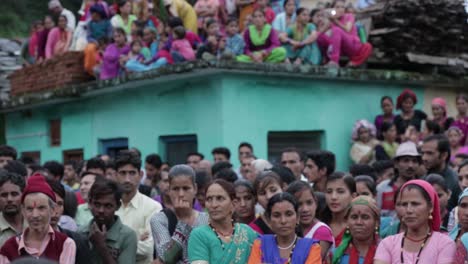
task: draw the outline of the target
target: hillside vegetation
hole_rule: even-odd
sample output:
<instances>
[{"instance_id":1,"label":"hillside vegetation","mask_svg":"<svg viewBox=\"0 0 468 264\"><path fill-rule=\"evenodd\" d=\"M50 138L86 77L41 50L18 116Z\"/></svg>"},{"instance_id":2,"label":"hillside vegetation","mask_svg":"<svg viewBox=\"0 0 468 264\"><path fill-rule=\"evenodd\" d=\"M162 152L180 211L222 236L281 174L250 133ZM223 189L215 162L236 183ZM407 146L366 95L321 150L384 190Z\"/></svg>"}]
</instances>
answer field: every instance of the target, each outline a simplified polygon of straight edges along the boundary
<instances>
[{"instance_id":1,"label":"hillside vegetation","mask_svg":"<svg viewBox=\"0 0 468 264\"><path fill-rule=\"evenodd\" d=\"M0 0L0 38L21 38L27 36L28 34L31 23L42 18L48 14L48 4L49 0ZM75 13L77 12L81 4L81 0L61 0L63 6Z\"/></svg>"}]
</instances>

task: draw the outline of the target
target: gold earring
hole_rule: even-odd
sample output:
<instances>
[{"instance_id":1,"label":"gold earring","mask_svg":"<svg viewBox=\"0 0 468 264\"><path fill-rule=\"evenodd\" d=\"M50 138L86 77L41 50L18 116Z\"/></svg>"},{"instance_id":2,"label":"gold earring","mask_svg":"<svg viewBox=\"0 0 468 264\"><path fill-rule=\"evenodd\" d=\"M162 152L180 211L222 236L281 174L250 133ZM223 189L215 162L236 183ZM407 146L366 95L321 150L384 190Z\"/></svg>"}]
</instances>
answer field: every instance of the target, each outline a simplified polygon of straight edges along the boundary
<instances>
[{"instance_id":1,"label":"gold earring","mask_svg":"<svg viewBox=\"0 0 468 264\"><path fill-rule=\"evenodd\" d=\"M375 230L375 235L378 236L379 234L379 227L380 226L376 225Z\"/></svg>"},{"instance_id":2,"label":"gold earring","mask_svg":"<svg viewBox=\"0 0 468 264\"><path fill-rule=\"evenodd\" d=\"M350 234L349 226L347 226L346 229L345 233L348 234Z\"/></svg>"}]
</instances>

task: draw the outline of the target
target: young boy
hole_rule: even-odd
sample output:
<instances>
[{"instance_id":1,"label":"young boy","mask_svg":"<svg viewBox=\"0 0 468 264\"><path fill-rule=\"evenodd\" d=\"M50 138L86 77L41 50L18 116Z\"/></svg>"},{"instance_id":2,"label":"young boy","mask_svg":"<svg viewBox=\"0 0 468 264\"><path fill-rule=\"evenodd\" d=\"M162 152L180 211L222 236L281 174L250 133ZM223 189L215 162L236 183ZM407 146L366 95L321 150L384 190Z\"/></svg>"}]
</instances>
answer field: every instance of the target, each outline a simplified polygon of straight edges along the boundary
<instances>
[{"instance_id":1,"label":"young boy","mask_svg":"<svg viewBox=\"0 0 468 264\"><path fill-rule=\"evenodd\" d=\"M243 54L244 52L245 43L243 38L239 33L239 28L237 19L233 18L230 18L227 22L226 31L226 35L225 46L223 52L223 57L230 56L237 56Z\"/></svg>"}]
</instances>

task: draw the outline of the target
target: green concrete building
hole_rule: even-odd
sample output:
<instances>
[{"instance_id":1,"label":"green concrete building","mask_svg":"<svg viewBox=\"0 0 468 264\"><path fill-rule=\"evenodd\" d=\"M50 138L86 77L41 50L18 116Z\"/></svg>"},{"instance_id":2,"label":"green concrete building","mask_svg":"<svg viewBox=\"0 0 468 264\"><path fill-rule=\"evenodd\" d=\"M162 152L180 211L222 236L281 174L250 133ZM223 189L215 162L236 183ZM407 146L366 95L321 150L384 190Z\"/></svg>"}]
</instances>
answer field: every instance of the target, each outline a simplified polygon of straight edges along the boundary
<instances>
[{"instance_id":1,"label":"green concrete building","mask_svg":"<svg viewBox=\"0 0 468 264\"><path fill-rule=\"evenodd\" d=\"M430 99L427 95L442 93L452 96L466 84L466 80L455 81L441 76L427 76L402 72L321 68L308 66L239 64L230 62L220 62L214 65L203 62L183 64L109 81L95 82L59 88L55 90L15 97L1 108L6 118L5 125L7 143L17 148L20 153L38 158L43 162L47 160L60 160L83 157L87 159L97 154L113 154L121 148L136 147L145 155L155 152L171 162L182 162L189 151L197 150L211 160L211 149L218 146L227 146L233 153L231 160L237 167L237 145L244 140L253 144L255 155L275 161L281 149L288 146L295 146L305 150L315 148L327 149L336 153L338 169L347 169L350 164L349 154L351 130L354 122L359 119L373 120L376 114L380 113L380 99L384 94L396 98L404 88L412 88L419 97L418 108L426 108Z\"/></svg>"}]
</instances>

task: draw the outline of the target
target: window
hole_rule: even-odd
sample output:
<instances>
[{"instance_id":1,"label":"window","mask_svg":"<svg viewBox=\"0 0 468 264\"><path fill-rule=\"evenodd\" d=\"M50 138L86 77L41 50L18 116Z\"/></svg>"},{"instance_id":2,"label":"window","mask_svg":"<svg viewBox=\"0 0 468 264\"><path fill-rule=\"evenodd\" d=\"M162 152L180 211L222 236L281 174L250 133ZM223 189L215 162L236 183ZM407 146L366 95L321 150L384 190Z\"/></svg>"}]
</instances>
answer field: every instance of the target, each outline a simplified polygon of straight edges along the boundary
<instances>
[{"instance_id":1,"label":"window","mask_svg":"<svg viewBox=\"0 0 468 264\"><path fill-rule=\"evenodd\" d=\"M198 147L197 143L197 139L196 135L181 135L179 136L161 136L160 141L163 148L163 153L165 153L165 160L171 164L171 165L176 164L186 164L186 155L191 152L196 152Z\"/></svg>"},{"instance_id":2,"label":"window","mask_svg":"<svg viewBox=\"0 0 468 264\"><path fill-rule=\"evenodd\" d=\"M64 150L63 153L63 162L65 163L72 160L78 162L82 161L84 157L83 153L83 149L73 149L71 150Z\"/></svg>"},{"instance_id":3,"label":"window","mask_svg":"<svg viewBox=\"0 0 468 264\"><path fill-rule=\"evenodd\" d=\"M25 157L26 158L31 158L34 162L36 164L41 164L41 155L40 151L29 151L25 152L22 152L21 154L21 158Z\"/></svg>"},{"instance_id":4,"label":"window","mask_svg":"<svg viewBox=\"0 0 468 264\"><path fill-rule=\"evenodd\" d=\"M113 139L101 139L100 142L100 153L109 155L111 158L115 158L119 152L119 151L128 149L128 138L115 138Z\"/></svg>"},{"instance_id":5,"label":"window","mask_svg":"<svg viewBox=\"0 0 468 264\"><path fill-rule=\"evenodd\" d=\"M50 145L53 146L60 146L61 142L61 120L59 119L55 119L57 120L50 120L49 127Z\"/></svg>"},{"instance_id":6,"label":"window","mask_svg":"<svg viewBox=\"0 0 468 264\"><path fill-rule=\"evenodd\" d=\"M268 132L268 157L269 161L275 164L279 163L281 158L281 151L286 148L293 147L305 152L315 149L320 149L322 145L322 141L324 133L323 131L286 131L282 132L280 131L276 132Z\"/></svg>"}]
</instances>

